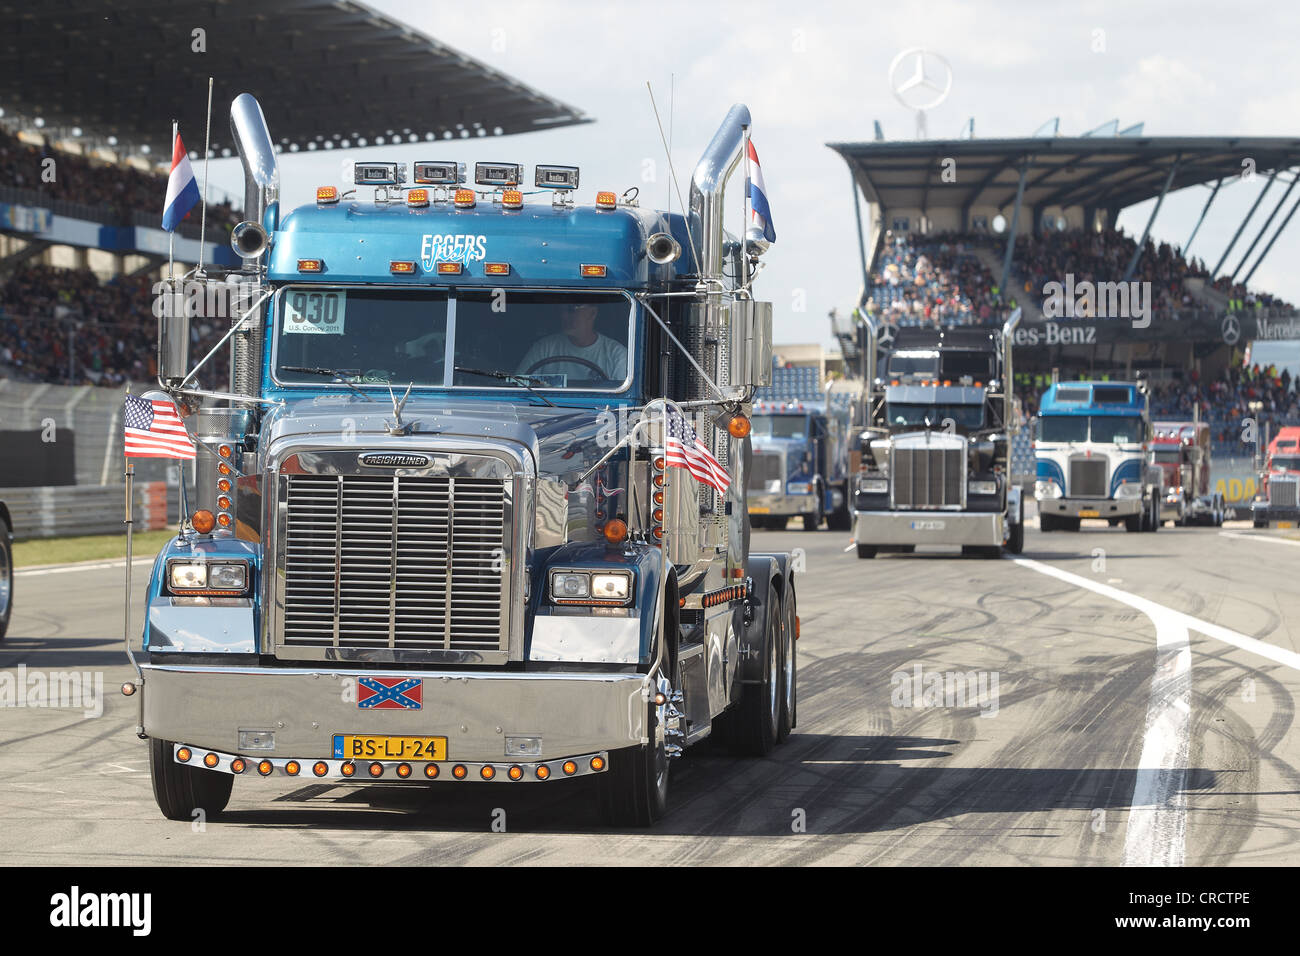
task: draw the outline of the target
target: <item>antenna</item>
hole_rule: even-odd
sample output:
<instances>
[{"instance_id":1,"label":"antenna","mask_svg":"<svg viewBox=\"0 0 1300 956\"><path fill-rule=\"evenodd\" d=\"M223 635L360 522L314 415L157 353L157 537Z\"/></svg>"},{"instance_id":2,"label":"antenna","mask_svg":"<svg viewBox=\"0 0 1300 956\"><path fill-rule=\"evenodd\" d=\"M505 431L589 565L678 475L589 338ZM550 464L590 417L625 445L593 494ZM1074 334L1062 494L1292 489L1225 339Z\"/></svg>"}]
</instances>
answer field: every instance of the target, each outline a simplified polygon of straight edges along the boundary
<instances>
[{"instance_id":1,"label":"antenna","mask_svg":"<svg viewBox=\"0 0 1300 956\"><path fill-rule=\"evenodd\" d=\"M656 104L651 83L647 81L647 89L663 145L666 151L670 175L673 187L676 191L684 215L688 214L688 207L683 199L672 162L671 153ZM697 276L702 274L701 266L690 229L687 228L687 237Z\"/></svg>"}]
</instances>

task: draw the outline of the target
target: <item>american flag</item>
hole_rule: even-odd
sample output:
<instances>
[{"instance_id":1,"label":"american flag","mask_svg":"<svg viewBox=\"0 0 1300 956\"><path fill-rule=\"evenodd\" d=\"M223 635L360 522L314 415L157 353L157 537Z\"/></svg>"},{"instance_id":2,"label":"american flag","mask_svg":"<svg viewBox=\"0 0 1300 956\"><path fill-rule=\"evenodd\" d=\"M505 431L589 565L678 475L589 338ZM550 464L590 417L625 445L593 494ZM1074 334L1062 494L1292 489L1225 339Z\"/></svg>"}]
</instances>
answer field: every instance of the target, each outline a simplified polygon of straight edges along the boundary
<instances>
[{"instance_id":1,"label":"american flag","mask_svg":"<svg viewBox=\"0 0 1300 956\"><path fill-rule=\"evenodd\" d=\"M126 457L154 457L194 459L196 455L195 447L188 436L174 404L168 399L149 399L127 394L125 399L124 422L124 444Z\"/></svg>"},{"instance_id":2,"label":"american flag","mask_svg":"<svg viewBox=\"0 0 1300 956\"><path fill-rule=\"evenodd\" d=\"M696 479L714 488L720 493L726 493L730 478L727 472L713 456L684 417L676 408L670 406L666 409L667 425L665 440L665 458L667 466L684 468Z\"/></svg>"}]
</instances>

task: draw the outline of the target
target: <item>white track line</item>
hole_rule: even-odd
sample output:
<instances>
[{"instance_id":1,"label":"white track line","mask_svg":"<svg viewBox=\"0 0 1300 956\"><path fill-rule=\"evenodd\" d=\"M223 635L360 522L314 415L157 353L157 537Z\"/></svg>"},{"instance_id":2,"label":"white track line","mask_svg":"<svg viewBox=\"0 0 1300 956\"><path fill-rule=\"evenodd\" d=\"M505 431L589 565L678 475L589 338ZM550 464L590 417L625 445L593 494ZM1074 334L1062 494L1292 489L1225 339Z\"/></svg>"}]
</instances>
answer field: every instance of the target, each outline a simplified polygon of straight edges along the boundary
<instances>
[{"instance_id":1,"label":"white track line","mask_svg":"<svg viewBox=\"0 0 1300 956\"><path fill-rule=\"evenodd\" d=\"M1280 538L1265 535L1255 534L1245 534L1237 532L1231 532L1219 531L1220 536L1243 539L1268 542L1296 547L1300 547L1300 541Z\"/></svg>"},{"instance_id":2,"label":"white track line","mask_svg":"<svg viewBox=\"0 0 1300 956\"><path fill-rule=\"evenodd\" d=\"M1126 831L1124 858L1125 866L1181 866L1185 859L1185 783L1190 741L1191 656L1188 633L1190 629L1300 671L1300 655L1192 616L1141 597L1031 559L1014 558L1016 564L1094 592L1140 610L1152 620L1156 630L1156 664L1146 718L1142 749Z\"/></svg>"},{"instance_id":3,"label":"white track line","mask_svg":"<svg viewBox=\"0 0 1300 956\"><path fill-rule=\"evenodd\" d=\"M23 569L15 569L13 573L15 577L37 576L67 573L78 571L91 571L105 569L123 569L126 563L124 558L115 561L101 562L78 563L69 565ZM155 563L154 557L132 559L132 566Z\"/></svg>"}]
</instances>

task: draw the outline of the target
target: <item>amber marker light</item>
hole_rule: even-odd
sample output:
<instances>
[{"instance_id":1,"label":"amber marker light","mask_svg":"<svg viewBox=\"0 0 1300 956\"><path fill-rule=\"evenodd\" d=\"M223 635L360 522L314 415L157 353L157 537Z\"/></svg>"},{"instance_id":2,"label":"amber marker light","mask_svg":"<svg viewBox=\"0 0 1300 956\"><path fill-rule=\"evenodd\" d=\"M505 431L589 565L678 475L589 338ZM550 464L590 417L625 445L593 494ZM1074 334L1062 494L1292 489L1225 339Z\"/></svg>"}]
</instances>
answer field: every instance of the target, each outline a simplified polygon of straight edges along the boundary
<instances>
[{"instance_id":1,"label":"amber marker light","mask_svg":"<svg viewBox=\"0 0 1300 956\"><path fill-rule=\"evenodd\" d=\"M176 754L177 760L183 763L189 762L192 756L192 751L188 748L182 747L178 749Z\"/></svg>"},{"instance_id":2,"label":"amber marker light","mask_svg":"<svg viewBox=\"0 0 1300 956\"><path fill-rule=\"evenodd\" d=\"M590 767L592 771L599 772L605 768L605 759L599 756L591 758Z\"/></svg>"},{"instance_id":3,"label":"amber marker light","mask_svg":"<svg viewBox=\"0 0 1300 956\"><path fill-rule=\"evenodd\" d=\"M518 209L522 207L523 203L523 195L521 191L513 189L507 189L502 193L501 202L502 206L508 209Z\"/></svg>"},{"instance_id":4,"label":"amber marker light","mask_svg":"<svg viewBox=\"0 0 1300 956\"><path fill-rule=\"evenodd\" d=\"M728 432L734 437L738 439L743 439L749 435L751 431L751 422L746 416L738 414L728 421L727 428Z\"/></svg>"},{"instance_id":5,"label":"amber marker light","mask_svg":"<svg viewBox=\"0 0 1300 956\"><path fill-rule=\"evenodd\" d=\"M396 767L396 773L399 778L405 779L410 777L412 770L410 764L402 763Z\"/></svg>"},{"instance_id":6,"label":"amber marker light","mask_svg":"<svg viewBox=\"0 0 1300 956\"><path fill-rule=\"evenodd\" d=\"M217 521L220 526L224 528L229 528L232 523L232 519L230 515L223 512L217 516Z\"/></svg>"},{"instance_id":7,"label":"amber marker light","mask_svg":"<svg viewBox=\"0 0 1300 956\"><path fill-rule=\"evenodd\" d=\"M583 277L589 277L602 278L606 276L607 272L607 267L602 264L580 264L580 275Z\"/></svg>"},{"instance_id":8,"label":"amber marker light","mask_svg":"<svg viewBox=\"0 0 1300 956\"><path fill-rule=\"evenodd\" d=\"M573 775L577 770L577 765L575 761L570 760L564 762L562 768L565 775Z\"/></svg>"},{"instance_id":9,"label":"amber marker light","mask_svg":"<svg viewBox=\"0 0 1300 956\"><path fill-rule=\"evenodd\" d=\"M317 188L316 193L316 201L320 204L326 204L337 203L339 200L339 192L337 186L322 186Z\"/></svg>"},{"instance_id":10,"label":"amber marker light","mask_svg":"<svg viewBox=\"0 0 1300 956\"><path fill-rule=\"evenodd\" d=\"M519 781L523 776L523 768L517 765L509 767L508 776L512 781Z\"/></svg>"},{"instance_id":11,"label":"amber marker light","mask_svg":"<svg viewBox=\"0 0 1300 956\"><path fill-rule=\"evenodd\" d=\"M439 767L433 763L425 764L424 771L426 778L431 779L436 779L439 775Z\"/></svg>"},{"instance_id":12,"label":"amber marker light","mask_svg":"<svg viewBox=\"0 0 1300 956\"><path fill-rule=\"evenodd\" d=\"M603 530L603 534L609 544L620 544L627 538L628 532L626 523L622 519L615 518L607 522Z\"/></svg>"},{"instance_id":13,"label":"amber marker light","mask_svg":"<svg viewBox=\"0 0 1300 956\"><path fill-rule=\"evenodd\" d=\"M612 191L598 191L595 203L597 208L602 209L612 209L616 208L617 202L617 194Z\"/></svg>"},{"instance_id":14,"label":"amber marker light","mask_svg":"<svg viewBox=\"0 0 1300 956\"><path fill-rule=\"evenodd\" d=\"M194 512L191 518L191 523L195 531L201 534L208 534L215 528L215 519L212 512L204 509Z\"/></svg>"},{"instance_id":15,"label":"amber marker light","mask_svg":"<svg viewBox=\"0 0 1300 956\"><path fill-rule=\"evenodd\" d=\"M463 270L461 262L438 262L436 266L436 272L441 275L459 275Z\"/></svg>"},{"instance_id":16,"label":"amber marker light","mask_svg":"<svg viewBox=\"0 0 1300 956\"><path fill-rule=\"evenodd\" d=\"M224 511L230 510L231 506L231 499L224 495L220 495L217 500L218 508Z\"/></svg>"},{"instance_id":17,"label":"amber marker light","mask_svg":"<svg viewBox=\"0 0 1300 956\"><path fill-rule=\"evenodd\" d=\"M328 772L328 764L323 761L319 761L313 764L313 774L318 777L324 777Z\"/></svg>"},{"instance_id":18,"label":"amber marker light","mask_svg":"<svg viewBox=\"0 0 1300 956\"><path fill-rule=\"evenodd\" d=\"M468 771L466 765L458 764L453 766L452 772L454 777L457 779L464 779L467 775Z\"/></svg>"},{"instance_id":19,"label":"amber marker light","mask_svg":"<svg viewBox=\"0 0 1300 956\"><path fill-rule=\"evenodd\" d=\"M355 775L356 769L356 765L350 761L342 765L340 769L341 774L345 777L351 777Z\"/></svg>"},{"instance_id":20,"label":"amber marker light","mask_svg":"<svg viewBox=\"0 0 1300 956\"><path fill-rule=\"evenodd\" d=\"M407 203L409 207L425 207L429 205L429 199L428 190L423 188L410 189L407 194Z\"/></svg>"},{"instance_id":21,"label":"amber marker light","mask_svg":"<svg viewBox=\"0 0 1300 956\"><path fill-rule=\"evenodd\" d=\"M664 493L661 491L656 491L653 495L653 500L656 505L662 505L664 501Z\"/></svg>"},{"instance_id":22,"label":"amber marker light","mask_svg":"<svg viewBox=\"0 0 1300 956\"><path fill-rule=\"evenodd\" d=\"M320 273L323 269L323 260L319 259L297 259L297 269L300 272L313 273Z\"/></svg>"},{"instance_id":23,"label":"amber marker light","mask_svg":"<svg viewBox=\"0 0 1300 956\"><path fill-rule=\"evenodd\" d=\"M544 765L541 765L536 768L535 774L538 780L545 780L549 778L551 772L548 766Z\"/></svg>"},{"instance_id":24,"label":"amber marker light","mask_svg":"<svg viewBox=\"0 0 1300 956\"><path fill-rule=\"evenodd\" d=\"M223 461L218 463L218 473L224 476L228 476L232 474L232 470L229 464Z\"/></svg>"},{"instance_id":25,"label":"amber marker light","mask_svg":"<svg viewBox=\"0 0 1300 956\"><path fill-rule=\"evenodd\" d=\"M228 493L232 490L232 484L228 478L222 478L218 480L217 485L219 492Z\"/></svg>"},{"instance_id":26,"label":"amber marker light","mask_svg":"<svg viewBox=\"0 0 1300 956\"><path fill-rule=\"evenodd\" d=\"M296 776L300 774L301 765L295 760L289 760L285 766L285 772L290 776Z\"/></svg>"},{"instance_id":27,"label":"amber marker light","mask_svg":"<svg viewBox=\"0 0 1300 956\"><path fill-rule=\"evenodd\" d=\"M219 758L217 754L213 753L208 753L203 759L204 765L209 768L215 768L219 762Z\"/></svg>"},{"instance_id":28,"label":"amber marker light","mask_svg":"<svg viewBox=\"0 0 1300 956\"><path fill-rule=\"evenodd\" d=\"M485 765L480 770L480 776L485 780L493 780L496 774L495 768L490 765Z\"/></svg>"},{"instance_id":29,"label":"amber marker light","mask_svg":"<svg viewBox=\"0 0 1300 956\"><path fill-rule=\"evenodd\" d=\"M377 762L374 762L369 765L368 770L369 775L373 778L381 777L383 773L383 765Z\"/></svg>"},{"instance_id":30,"label":"amber marker light","mask_svg":"<svg viewBox=\"0 0 1300 956\"><path fill-rule=\"evenodd\" d=\"M258 773L263 776L268 776L272 773L274 768L272 763L266 759L258 763Z\"/></svg>"},{"instance_id":31,"label":"amber marker light","mask_svg":"<svg viewBox=\"0 0 1300 956\"><path fill-rule=\"evenodd\" d=\"M398 275L413 275L416 271L416 265L414 261L401 261L393 260L389 265L391 274Z\"/></svg>"},{"instance_id":32,"label":"amber marker light","mask_svg":"<svg viewBox=\"0 0 1300 956\"><path fill-rule=\"evenodd\" d=\"M484 271L486 275L509 275L511 271L511 267L509 263L486 263L484 267Z\"/></svg>"},{"instance_id":33,"label":"amber marker light","mask_svg":"<svg viewBox=\"0 0 1300 956\"><path fill-rule=\"evenodd\" d=\"M231 761L230 768L233 774L242 774L246 768L246 762L241 758L236 758Z\"/></svg>"},{"instance_id":34,"label":"amber marker light","mask_svg":"<svg viewBox=\"0 0 1300 956\"><path fill-rule=\"evenodd\" d=\"M474 190L470 189L457 189L454 194L454 205L458 208L473 208L476 203L476 198Z\"/></svg>"}]
</instances>

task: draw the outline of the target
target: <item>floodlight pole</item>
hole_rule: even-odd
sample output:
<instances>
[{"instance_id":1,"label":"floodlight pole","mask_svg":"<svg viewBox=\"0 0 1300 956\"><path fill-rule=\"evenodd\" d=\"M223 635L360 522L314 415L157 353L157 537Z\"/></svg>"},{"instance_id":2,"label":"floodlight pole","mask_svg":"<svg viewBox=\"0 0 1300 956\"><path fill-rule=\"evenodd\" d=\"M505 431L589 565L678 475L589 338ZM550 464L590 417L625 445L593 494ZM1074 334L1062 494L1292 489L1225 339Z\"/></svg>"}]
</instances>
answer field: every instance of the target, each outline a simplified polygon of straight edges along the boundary
<instances>
[{"instance_id":1,"label":"floodlight pole","mask_svg":"<svg viewBox=\"0 0 1300 956\"><path fill-rule=\"evenodd\" d=\"M1229 254L1249 221L1271 187L1278 171L1274 170L1267 183L1242 221L1215 268L1211 272L1210 277L1212 281L1219 273L1227 259Z\"/></svg>"},{"instance_id":2,"label":"floodlight pole","mask_svg":"<svg viewBox=\"0 0 1300 956\"><path fill-rule=\"evenodd\" d=\"M1135 271L1151 229L1180 164L1181 159L1179 155L1175 160L1170 169L1145 228L1121 281L1128 282Z\"/></svg>"}]
</instances>

